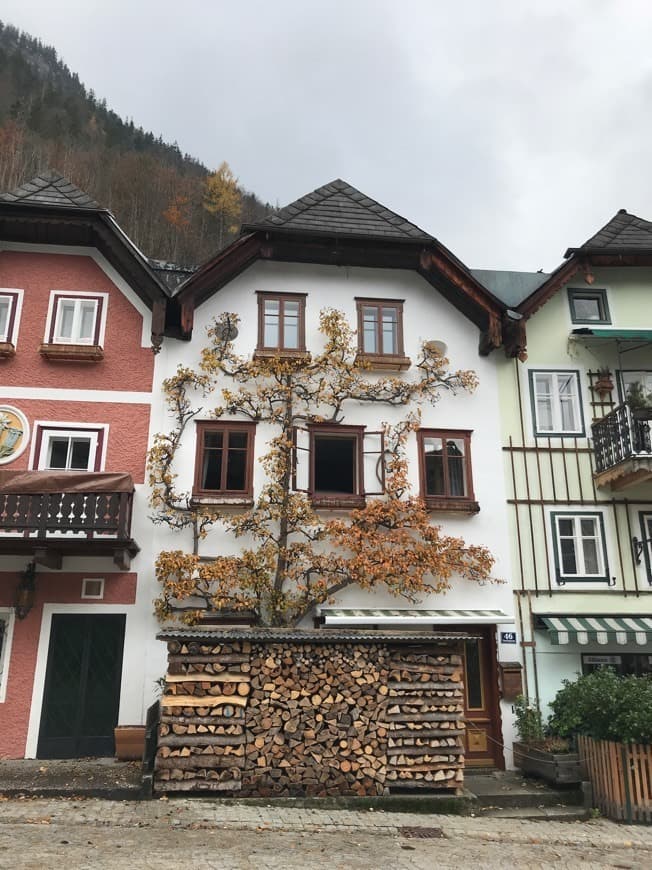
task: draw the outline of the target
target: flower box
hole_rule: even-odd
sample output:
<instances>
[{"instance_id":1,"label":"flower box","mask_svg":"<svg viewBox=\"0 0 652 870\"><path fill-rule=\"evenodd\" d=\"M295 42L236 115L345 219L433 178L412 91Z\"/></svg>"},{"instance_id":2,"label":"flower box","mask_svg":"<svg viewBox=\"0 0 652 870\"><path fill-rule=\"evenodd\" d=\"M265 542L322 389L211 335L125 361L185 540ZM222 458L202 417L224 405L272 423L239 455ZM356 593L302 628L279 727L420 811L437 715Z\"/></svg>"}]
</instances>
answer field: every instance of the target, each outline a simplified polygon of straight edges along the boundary
<instances>
[{"instance_id":1,"label":"flower box","mask_svg":"<svg viewBox=\"0 0 652 870\"><path fill-rule=\"evenodd\" d=\"M574 752L561 753L549 751L530 744L519 742L513 742L514 765L525 774L541 778L553 785L567 785L580 783L582 779L580 772L580 762L578 753Z\"/></svg>"}]
</instances>

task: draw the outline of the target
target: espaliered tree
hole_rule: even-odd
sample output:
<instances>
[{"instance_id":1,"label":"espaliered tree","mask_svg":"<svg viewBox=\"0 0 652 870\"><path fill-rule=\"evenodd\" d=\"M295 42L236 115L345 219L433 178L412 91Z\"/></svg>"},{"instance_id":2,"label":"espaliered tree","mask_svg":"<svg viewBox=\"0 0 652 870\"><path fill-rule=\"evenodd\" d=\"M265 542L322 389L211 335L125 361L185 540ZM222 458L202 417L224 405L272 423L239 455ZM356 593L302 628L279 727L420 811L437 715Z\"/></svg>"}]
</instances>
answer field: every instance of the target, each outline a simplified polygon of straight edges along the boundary
<instances>
[{"instance_id":1,"label":"espaliered tree","mask_svg":"<svg viewBox=\"0 0 652 870\"><path fill-rule=\"evenodd\" d=\"M320 315L320 329L325 339L322 352L311 357L242 358L234 353L232 338L237 317L226 313L212 323L197 371L183 366L163 384L174 425L169 433L157 435L148 458L154 521L192 534L192 551L177 549L159 553L155 572L163 590L154 605L161 621L176 615L191 625L209 610L253 610L264 626L297 623L318 604L332 601L337 592L353 584L363 589L383 588L414 603L425 593L446 591L456 575L480 582L489 579L494 559L485 547L466 545L462 539L444 535L439 527L432 525L424 502L410 493L404 447L409 434L419 426L418 404L436 402L442 391L474 390L478 380L472 371L448 372L448 360L424 346L414 371L400 378L376 375L357 356L355 335L340 312L326 308ZM296 428L319 423L341 424L347 408L357 404L405 408L407 413L399 424L384 424L380 461L384 468L384 493L366 498L366 505L333 519L315 509L308 494L295 490ZM262 461L266 480L250 510L223 512L218 507L195 504L190 492L179 491L174 460L190 422L204 409L199 404L221 389L221 403L211 411L216 419L226 416L270 424L273 433ZM199 556L199 543L216 524L244 542L239 554L206 559Z\"/></svg>"}]
</instances>

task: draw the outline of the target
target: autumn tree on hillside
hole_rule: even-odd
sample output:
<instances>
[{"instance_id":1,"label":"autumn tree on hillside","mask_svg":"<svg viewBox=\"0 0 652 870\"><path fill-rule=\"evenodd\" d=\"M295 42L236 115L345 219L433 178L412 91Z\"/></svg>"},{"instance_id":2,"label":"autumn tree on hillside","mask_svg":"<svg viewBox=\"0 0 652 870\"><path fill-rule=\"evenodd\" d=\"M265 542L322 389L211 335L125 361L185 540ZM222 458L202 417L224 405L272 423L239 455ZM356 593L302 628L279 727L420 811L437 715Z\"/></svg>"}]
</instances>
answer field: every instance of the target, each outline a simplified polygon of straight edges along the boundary
<instances>
[{"instance_id":1,"label":"autumn tree on hillside","mask_svg":"<svg viewBox=\"0 0 652 870\"><path fill-rule=\"evenodd\" d=\"M424 593L448 590L455 575L481 582L489 578L494 559L484 547L466 545L462 539L445 535L430 520L424 502L410 493L404 446L409 435L419 424L418 403L435 402L442 391L473 390L477 381L472 371L448 372L446 360L425 346L411 377L374 376L356 357L354 334L340 312L326 309L319 316L325 343L323 351L311 358L285 358L281 356L251 360L235 355L231 339L236 316L227 313L214 322L197 371L183 366L165 382L165 392L174 423L171 432L157 435L148 460L155 520L175 530L192 532L193 547L159 553L156 569L162 590L155 607L161 620L178 614L189 624L197 620L206 610L245 609L254 611L262 623L274 625L296 623L316 605L331 600L337 592L354 583L365 590L380 587L414 602ZM399 424L384 425L379 462L384 480L383 495L367 497L365 504L336 519L325 518L297 485L297 428L323 423L341 424L348 408L355 404L406 408L409 412ZM214 417L242 418L270 425L274 433L261 460L267 479L252 508L235 513L193 503L191 493L178 490L175 458L189 424L202 409L199 405L226 380L232 382L221 390L221 402L213 411ZM199 543L216 524L243 542L241 552L207 561L199 557Z\"/></svg>"},{"instance_id":2,"label":"autumn tree on hillside","mask_svg":"<svg viewBox=\"0 0 652 870\"><path fill-rule=\"evenodd\" d=\"M242 197L237 180L234 176L227 162L222 162L217 170L208 176L205 182L203 201L204 208L216 218L218 227L217 244L218 249L222 248L228 237L237 231L242 211Z\"/></svg>"}]
</instances>

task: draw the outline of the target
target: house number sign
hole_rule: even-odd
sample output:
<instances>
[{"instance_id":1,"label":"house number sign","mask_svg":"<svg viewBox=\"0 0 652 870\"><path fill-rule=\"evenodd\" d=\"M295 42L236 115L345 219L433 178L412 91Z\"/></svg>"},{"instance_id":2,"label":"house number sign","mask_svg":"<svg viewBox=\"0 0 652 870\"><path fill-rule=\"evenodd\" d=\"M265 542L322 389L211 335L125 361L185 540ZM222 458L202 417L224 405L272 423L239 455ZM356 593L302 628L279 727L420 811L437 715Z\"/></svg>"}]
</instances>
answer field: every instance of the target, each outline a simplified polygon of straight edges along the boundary
<instances>
[{"instance_id":1,"label":"house number sign","mask_svg":"<svg viewBox=\"0 0 652 870\"><path fill-rule=\"evenodd\" d=\"M516 632L500 632L500 639L501 643L506 644L516 644Z\"/></svg>"}]
</instances>

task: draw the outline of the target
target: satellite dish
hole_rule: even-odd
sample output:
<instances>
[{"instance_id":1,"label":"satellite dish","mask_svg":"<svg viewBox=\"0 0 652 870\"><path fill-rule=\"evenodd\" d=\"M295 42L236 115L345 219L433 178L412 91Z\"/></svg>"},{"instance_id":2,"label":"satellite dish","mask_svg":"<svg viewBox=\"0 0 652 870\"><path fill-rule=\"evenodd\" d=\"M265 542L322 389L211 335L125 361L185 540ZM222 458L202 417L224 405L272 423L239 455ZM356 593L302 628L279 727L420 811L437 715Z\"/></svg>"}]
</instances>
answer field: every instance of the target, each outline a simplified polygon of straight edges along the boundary
<instances>
[{"instance_id":1,"label":"satellite dish","mask_svg":"<svg viewBox=\"0 0 652 870\"><path fill-rule=\"evenodd\" d=\"M236 326L228 318L224 324L223 324L219 334L220 334L220 338L224 341L231 341L235 339L238 335L238 330Z\"/></svg>"},{"instance_id":2,"label":"satellite dish","mask_svg":"<svg viewBox=\"0 0 652 870\"><path fill-rule=\"evenodd\" d=\"M424 346L428 351L436 353L445 358L448 348L446 343L440 340L429 340L424 343Z\"/></svg>"}]
</instances>

